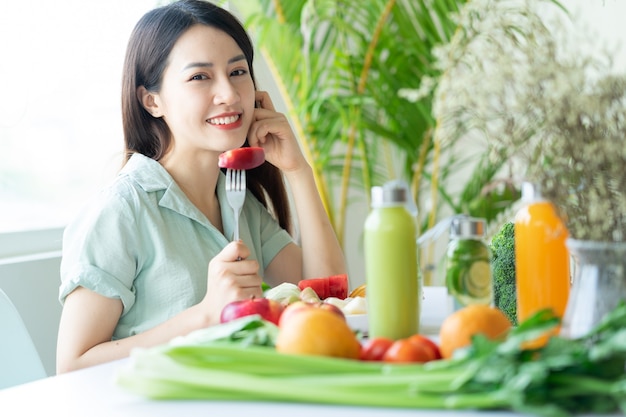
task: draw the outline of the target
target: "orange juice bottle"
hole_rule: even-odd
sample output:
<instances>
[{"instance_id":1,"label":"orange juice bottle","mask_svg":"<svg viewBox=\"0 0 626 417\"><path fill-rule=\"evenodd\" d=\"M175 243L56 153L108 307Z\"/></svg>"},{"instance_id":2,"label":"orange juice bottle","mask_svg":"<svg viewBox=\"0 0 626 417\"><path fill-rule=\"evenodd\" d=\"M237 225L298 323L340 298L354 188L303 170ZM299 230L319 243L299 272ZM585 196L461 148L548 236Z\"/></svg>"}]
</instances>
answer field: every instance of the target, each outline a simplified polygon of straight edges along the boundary
<instances>
[{"instance_id":1,"label":"orange juice bottle","mask_svg":"<svg viewBox=\"0 0 626 417\"><path fill-rule=\"evenodd\" d=\"M522 201L526 204L516 215L514 225L518 321L524 321L538 311L545 308L551 308L559 317L563 318L568 300L570 288L569 254L566 245L568 231L562 220L557 214L552 203L542 198L538 185L530 183L524 183L522 187Z\"/></svg>"}]
</instances>

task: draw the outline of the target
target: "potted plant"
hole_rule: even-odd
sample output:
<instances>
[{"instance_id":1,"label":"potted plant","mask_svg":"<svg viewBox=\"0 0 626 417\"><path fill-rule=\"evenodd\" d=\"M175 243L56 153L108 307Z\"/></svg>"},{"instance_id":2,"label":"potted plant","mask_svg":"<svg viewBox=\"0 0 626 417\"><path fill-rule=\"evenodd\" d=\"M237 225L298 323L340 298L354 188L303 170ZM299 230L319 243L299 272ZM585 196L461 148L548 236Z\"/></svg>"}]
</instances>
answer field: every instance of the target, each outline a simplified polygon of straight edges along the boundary
<instances>
[{"instance_id":1,"label":"potted plant","mask_svg":"<svg viewBox=\"0 0 626 417\"><path fill-rule=\"evenodd\" d=\"M517 2L476 0L466 7L461 19L465 33L458 43L448 45L441 59L448 70L439 83L434 106L435 112L443 121L440 132L443 138L478 132L486 140L490 155L507 159L516 166L520 181L524 179L540 184L543 196L551 201L561 213L569 232L568 248L576 261L574 281L564 321L564 332L574 337L588 330L605 314L626 298L626 145L626 75L613 73L610 52L606 53L583 32L580 38L571 38L564 18L552 21L552 30L546 25L544 16L535 2ZM591 47L588 54L580 45L586 43ZM477 84L478 79L488 79L489 83Z\"/></svg>"},{"instance_id":2,"label":"potted plant","mask_svg":"<svg viewBox=\"0 0 626 417\"><path fill-rule=\"evenodd\" d=\"M338 236L343 243L350 204L368 202L371 187L392 179L402 179L411 185L421 231L431 228L441 216L464 213L491 219L518 197L519 193L492 181L504 162L487 158L483 148L469 153L467 148L458 148L456 139L438 143L435 139L437 121L432 112L433 89L443 70L436 65L435 48L452 40L458 26L454 17L467 0L427 1L370 0L366 3L343 0L273 0L241 1L233 0L258 44L286 103L288 114L315 172L318 186Z\"/></svg>"}]
</instances>

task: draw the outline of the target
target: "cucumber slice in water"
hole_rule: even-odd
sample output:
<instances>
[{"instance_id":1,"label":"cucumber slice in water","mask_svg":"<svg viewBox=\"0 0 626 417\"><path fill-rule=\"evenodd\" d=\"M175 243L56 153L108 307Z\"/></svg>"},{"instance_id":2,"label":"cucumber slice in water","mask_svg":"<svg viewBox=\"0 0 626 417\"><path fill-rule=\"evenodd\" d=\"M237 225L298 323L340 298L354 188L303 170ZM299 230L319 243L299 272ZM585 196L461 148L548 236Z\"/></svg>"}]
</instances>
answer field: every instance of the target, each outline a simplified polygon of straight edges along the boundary
<instances>
[{"instance_id":1,"label":"cucumber slice in water","mask_svg":"<svg viewBox=\"0 0 626 417\"><path fill-rule=\"evenodd\" d=\"M465 287L469 295L476 298L482 298L490 295L491 291L491 285L492 281L491 276L490 263L483 261L476 261L471 266L466 276Z\"/></svg>"},{"instance_id":2,"label":"cucumber slice in water","mask_svg":"<svg viewBox=\"0 0 626 417\"><path fill-rule=\"evenodd\" d=\"M492 299L492 280L489 251L480 241L468 240L459 242L458 244L450 248L446 271L446 283L448 290L455 298L460 305L481 304L490 304Z\"/></svg>"}]
</instances>

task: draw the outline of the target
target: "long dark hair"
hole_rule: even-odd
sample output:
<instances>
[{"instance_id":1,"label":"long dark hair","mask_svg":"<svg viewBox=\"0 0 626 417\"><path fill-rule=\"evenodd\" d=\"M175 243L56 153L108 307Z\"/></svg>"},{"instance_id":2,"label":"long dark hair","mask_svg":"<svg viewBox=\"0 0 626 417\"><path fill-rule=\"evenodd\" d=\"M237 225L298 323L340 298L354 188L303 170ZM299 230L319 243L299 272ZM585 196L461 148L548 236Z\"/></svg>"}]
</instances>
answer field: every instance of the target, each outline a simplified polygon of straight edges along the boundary
<instances>
[{"instance_id":1,"label":"long dark hair","mask_svg":"<svg viewBox=\"0 0 626 417\"><path fill-rule=\"evenodd\" d=\"M127 48L122 77L122 116L125 145L125 161L129 159L133 153L140 153L158 161L162 157L170 145L171 133L163 118L154 118L145 110L137 96L137 87L144 86L149 92L158 92L161 87L163 73L170 53L175 43L181 35L194 25L201 24L221 30L233 38L245 55L253 82L256 88L253 66L254 51L250 38L239 20L229 12L211 3L201 0L182 0L151 10L142 17L133 30ZM249 171L247 178L248 188L266 208L270 209L282 227L287 230L291 230L289 203L281 171L271 164L266 162L259 167ZM248 146L247 140L244 146Z\"/></svg>"}]
</instances>

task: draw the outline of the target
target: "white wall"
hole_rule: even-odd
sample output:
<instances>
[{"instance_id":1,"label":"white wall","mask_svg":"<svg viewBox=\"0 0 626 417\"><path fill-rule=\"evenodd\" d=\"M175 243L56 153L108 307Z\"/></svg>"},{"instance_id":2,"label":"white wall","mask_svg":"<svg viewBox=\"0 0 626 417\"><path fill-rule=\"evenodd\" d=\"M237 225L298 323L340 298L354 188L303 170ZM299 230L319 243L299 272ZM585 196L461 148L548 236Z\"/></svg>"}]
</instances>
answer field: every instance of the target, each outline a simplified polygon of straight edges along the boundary
<instances>
[{"instance_id":1,"label":"white wall","mask_svg":"<svg viewBox=\"0 0 626 417\"><path fill-rule=\"evenodd\" d=\"M590 31L591 35L598 38L594 41L596 45L605 45L619 47L618 53L614 56L615 60L616 68L622 71L626 71L626 25L624 24L626 15L626 0L561 0L562 4L572 13L576 22L576 26Z\"/></svg>"}]
</instances>

